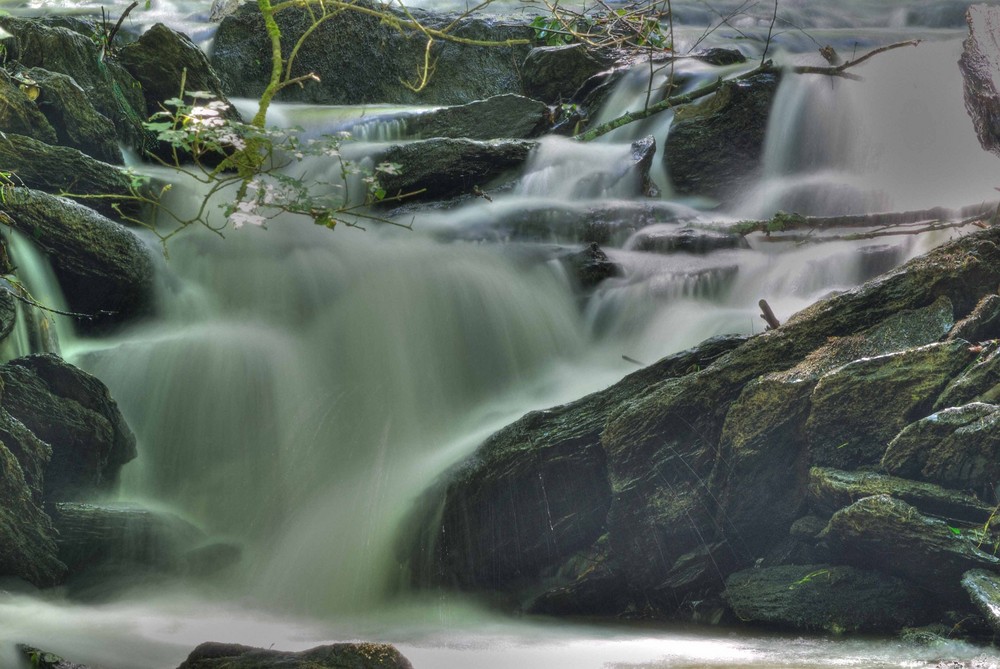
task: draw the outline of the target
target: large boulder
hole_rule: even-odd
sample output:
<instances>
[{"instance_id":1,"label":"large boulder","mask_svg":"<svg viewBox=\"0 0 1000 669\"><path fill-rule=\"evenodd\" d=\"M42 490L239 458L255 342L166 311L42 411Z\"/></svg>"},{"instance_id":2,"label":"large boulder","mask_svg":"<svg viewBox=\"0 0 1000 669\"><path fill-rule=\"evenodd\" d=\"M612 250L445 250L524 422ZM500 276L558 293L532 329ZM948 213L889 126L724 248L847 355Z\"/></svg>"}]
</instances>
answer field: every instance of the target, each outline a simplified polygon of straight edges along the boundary
<instances>
[{"instance_id":1,"label":"large boulder","mask_svg":"<svg viewBox=\"0 0 1000 669\"><path fill-rule=\"evenodd\" d=\"M542 133L546 126L548 110L544 103L520 95L506 94L462 105L441 108L406 118L407 137L426 138L438 137L483 140L506 138L522 139L534 137Z\"/></svg>"},{"instance_id":2,"label":"large boulder","mask_svg":"<svg viewBox=\"0 0 1000 669\"><path fill-rule=\"evenodd\" d=\"M411 663L391 645L375 643L343 643L317 647L298 653L256 648L240 645L209 642L199 645L177 669L392 669L412 669Z\"/></svg>"},{"instance_id":3,"label":"large boulder","mask_svg":"<svg viewBox=\"0 0 1000 669\"><path fill-rule=\"evenodd\" d=\"M418 92L403 84L416 82L425 63L427 38L418 29L410 27L410 19L390 8L362 1L320 24L297 52L291 72L293 77L315 73L320 81L285 88L277 97L283 100L330 104L463 104L501 94L521 92L518 67L531 47L526 43L507 46L480 46L437 39L431 51L434 69L426 86ZM246 3L220 23L213 45L212 62L229 96L259 98L270 76L272 48L256 3ZM450 34L460 38L500 43L510 40L530 41L534 34L529 25L486 17L463 17L410 10L415 18L429 28L441 29L458 20ZM312 24L311 10L290 6L275 16L283 38L283 54L286 59L297 40ZM371 15L372 10L386 12L388 19Z\"/></svg>"},{"instance_id":4,"label":"large boulder","mask_svg":"<svg viewBox=\"0 0 1000 669\"><path fill-rule=\"evenodd\" d=\"M8 133L5 140L0 143L0 164L17 174L17 182L26 187L60 195L64 194L110 217L121 216L112 206L116 202L124 213L135 214L140 209L134 197L134 188L142 188L124 171L113 165L94 159L74 148L49 145L27 136Z\"/></svg>"},{"instance_id":5,"label":"large boulder","mask_svg":"<svg viewBox=\"0 0 1000 669\"><path fill-rule=\"evenodd\" d=\"M135 438L103 383L51 354L37 354L13 360L0 368L0 373L5 389L1 400L3 409L23 424L53 449L44 471L44 498L49 501L86 499L111 488L116 484L121 466L136 456Z\"/></svg>"},{"instance_id":6,"label":"large boulder","mask_svg":"<svg viewBox=\"0 0 1000 669\"><path fill-rule=\"evenodd\" d=\"M87 318L79 321L80 326L92 328L123 320L141 313L150 307L153 283L153 265L151 253L130 230L75 202L26 188L13 188L7 190L0 209L7 217L11 226L28 236L48 257L69 305L74 312L85 314Z\"/></svg>"},{"instance_id":7,"label":"large boulder","mask_svg":"<svg viewBox=\"0 0 1000 669\"><path fill-rule=\"evenodd\" d=\"M677 113L667 135L663 157L675 191L685 195L702 195L725 201L736 195L757 177L762 163L764 140L771 105L777 90L780 78L776 73L762 73L750 78L727 82L707 101Z\"/></svg>"},{"instance_id":8,"label":"large boulder","mask_svg":"<svg viewBox=\"0 0 1000 669\"><path fill-rule=\"evenodd\" d=\"M820 564L816 565L794 565L742 570L729 576L726 582L725 596L736 617L741 621L777 625L783 628L806 630L822 630L835 633L852 632L892 631L930 621L926 598L921 590L901 579L851 567Z\"/></svg>"},{"instance_id":9,"label":"large boulder","mask_svg":"<svg viewBox=\"0 0 1000 669\"><path fill-rule=\"evenodd\" d=\"M968 8L967 19L971 35L964 41L964 48L959 63L964 79L965 104L983 148L1000 156L1000 7L984 5L975 5Z\"/></svg>"},{"instance_id":10,"label":"large boulder","mask_svg":"<svg viewBox=\"0 0 1000 669\"><path fill-rule=\"evenodd\" d=\"M111 120L123 142L139 150L148 147L149 135L141 125L147 119L140 85L123 67L111 58L103 57L97 43L87 36L69 28L56 25L48 25L41 21L4 15L0 20L0 25L15 36L6 43L8 58L14 59L26 68L36 67L70 76L83 89L98 112Z\"/></svg>"},{"instance_id":11,"label":"large boulder","mask_svg":"<svg viewBox=\"0 0 1000 669\"><path fill-rule=\"evenodd\" d=\"M210 65L207 56L187 36L172 29L161 23L157 23L141 35L139 39L124 46L118 52L118 61L140 85L148 116L162 110L163 101L180 96L183 81L184 93L207 92L228 105L229 103L222 90L222 84ZM239 115L231 112L235 119Z\"/></svg>"},{"instance_id":12,"label":"large boulder","mask_svg":"<svg viewBox=\"0 0 1000 669\"><path fill-rule=\"evenodd\" d=\"M37 83L40 91L37 101L38 107L58 133L56 143L77 149L104 163L122 164L122 156L115 127L109 119L95 109L86 92L69 75L52 72L39 68L30 68L24 73Z\"/></svg>"},{"instance_id":13,"label":"large boulder","mask_svg":"<svg viewBox=\"0 0 1000 669\"><path fill-rule=\"evenodd\" d=\"M551 104L568 102L587 80L608 68L612 63L606 54L594 50L583 44L572 44L568 45L536 47L529 52L521 68L523 85L525 94Z\"/></svg>"},{"instance_id":14,"label":"large boulder","mask_svg":"<svg viewBox=\"0 0 1000 669\"><path fill-rule=\"evenodd\" d=\"M939 410L951 407L956 407L973 402L1000 404L1000 343L995 342L985 346L974 363L948 384L935 403L934 409Z\"/></svg>"},{"instance_id":15,"label":"large boulder","mask_svg":"<svg viewBox=\"0 0 1000 669\"><path fill-rule=\"evenodd\" d=\"M479 141L464 139L435 138L390 147L379 156L378 161L399 164L397 173L380 175L380 183L389 195L409 194L406 201L442 199L474 192L478 188L485 188L493 181L521 166L538 143L528 140L509 140Z\"/></svg>"}]
</instances>

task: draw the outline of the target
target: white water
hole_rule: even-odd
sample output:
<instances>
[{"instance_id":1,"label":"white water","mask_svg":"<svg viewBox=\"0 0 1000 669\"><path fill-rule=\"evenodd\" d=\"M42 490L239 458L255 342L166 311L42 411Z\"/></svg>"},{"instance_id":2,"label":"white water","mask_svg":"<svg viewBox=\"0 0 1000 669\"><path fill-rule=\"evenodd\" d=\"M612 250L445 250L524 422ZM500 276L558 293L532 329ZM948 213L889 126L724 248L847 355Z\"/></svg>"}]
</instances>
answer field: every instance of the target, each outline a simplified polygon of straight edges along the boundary
<instances>
[{"instance_id":1,"label":"white water","mask_svg":"<svg viewBox=\"0 0 1000 669\"><path fill-rule=\"evenodd\" d=\"M605 386L633 369L622 354L648 362L719 333L760 331L756 300L766 297L782 320L831 290L849 288L875 272L862 258L899 263L945 238L891 238L869 243L867 255L848 243L796 247L754 240L754 249L695 256L664 256L625 250L625 237L605 249L626 268L626 277L609 281L582 308L561 266L547 259L550 245L576 241L554 228L543 238L504 243L448 241L477 226L498 226L514 212L552 209L582 211L629 195L630 183L603 183L601 174L627 154L629 141L652 131L661 147L669 119L659 119L588 148L547 140L513 191L457 210L416 215L414 230L324 231L301 221L275 220L268 230L245 229L220 238L194 231L177 238L159 275L159 315L102 341L61 334L63 354L107 382L138 437L140 457L124 469L121 497L181 514L218 540L237 542L245 551L239 565L206 581L181 579L92 586L79 597L55 592L0 596L0 643L32 642L77 661L108 668L157 669L176 666L198 642L212 640L299 649L334 640L369 639L395 642L417 667L532 667L921 666L929 660L969 658L981 651L959 644L929 649L903 647L890 640L829 641L654 628L570 625L506 618L456 596L399 594L396 536L413 500L439 473L472 451L488 434L526 411L573 399ZM978 148L958 90L956 35L886 56L864 68L865 83L796 78L782 84L768 136L765 180L730 216L767 215L793 201L800 210L905 208L968 204L993 197L997 162ZM314 132L343 126L345 110L276 109ZM641 106L644 90L632 82L608 102L608 111ZM179 189L178 201L197 197L197 191Z\"/></svg>"}]
</instances>

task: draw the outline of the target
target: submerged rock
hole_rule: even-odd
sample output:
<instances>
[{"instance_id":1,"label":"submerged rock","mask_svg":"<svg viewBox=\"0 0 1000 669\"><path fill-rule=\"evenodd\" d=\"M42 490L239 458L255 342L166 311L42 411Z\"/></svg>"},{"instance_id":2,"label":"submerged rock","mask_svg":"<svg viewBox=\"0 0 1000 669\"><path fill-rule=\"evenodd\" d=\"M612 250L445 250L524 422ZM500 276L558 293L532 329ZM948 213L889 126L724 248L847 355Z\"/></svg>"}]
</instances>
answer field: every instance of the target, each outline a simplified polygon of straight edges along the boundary
<instances>
[{"instance_id":1,"label":"submerged rock","mask_svg":"<svg viewBox=\"0 0 1000 669\"><path fill-rule=\"evenodd\" d=\"M520 95L506 94L463 105L446 107L406 118L407 137L428 138L436 137L484 140L505 138L524 139L538 136L546 129L548 109L543 103Z\"/></svg>"},{"instance_id":2,"label":"submerged rock","mask_svg":"<svg viewBox=\"0 0 1000 669\"><path fill-rule=\"evenodd\" d=\"M677 115L667 135L663 157L675 189L680 194L709 196L726 202L757 177L761 163L770 107L778 87L780 76L773 73L764 73L745 80L726 82L712 98Z\"/></svg>"},{"instance_id":3,"label":"submerged rock","mask_svg":"<svg viewBox=\"0 0 1000 669\"><path fill-rule=\"evenodd\" d=\"M239 645L209 642L199 645L177 669L187 669L284 669L412 669L411 663L391 645L375 643L343 643L317 647L297 653L262 649Z\"/></svg>"},{"instance_id":4,"label":"submerged rock","mask_svg":"<svg viewBox=\"0 0 1000 669\"><path fill-rule=\"evenodd\" d=\"M0 367L0 376L5 388L2 398L3 408L30 429L34 434L52 447L52 455L45 467L43 488L46 501L85 499L100 491L107 491L116 484L120 467L136 456L135 438L103 383L51 354L39 354L16 359Z\"/></svg>"},{"instance_id":5,"label":"submerged rock","mask_svg":"<svg viewBox=\"0 0 1000 669\"><path fill-rule=\"evenodd\" d=\"M970 33L964 44L964 49L958 64L964 78L965 104L983 148L1000 156L1000 37L1000 7L979 4L969 7L967 17Z\"/></svg>"},{"instance_id":6,"label":"submerged rock","mask_svg":"<svg viewBox=\"0 0 1000 669\"><path fill-rule=\"evenodd\" d=\"M497 95L522 92L518 67L531 47L527 44L491 46L462 45L438 38L433 51L433 74L420 92L415 92L424 63L427 38L416 29L408 29L349 8L322 23L302 45L291 72L292 77L315 73L321 81L285 88L277 98L288 101L352 105L374 103L407 104L463 104ZM271 46L256 4L244 3L235 13L223 19L215 36L211 58L229 96L258 98L270 76ZM458 20L451 33L457 37L494 42L533 39L534 30L526 24L488 17L474 18L412 9L412 15L430 28L441 29ZM306 8L288 7L274 16L283 35L284 58L312 21ZM384 10L403 25L409 18L389 7ZM379 7L365 2L358 5L363 10Z\"/></svg>"},{"instance_id":7,"label":"submerged rock","mask_svg":"<svg viewBox=\"0 0 1000 669\"><path fill-rule=\"evenodd\" d=\"M78 321L81 327L90 328L124 320L137 315L150 307L153 281L153 265L150 253L133 232L88 208L71 201L26 188L8 189L0 208L9 217L11 226L31 238L49 259L68 303L73 311L87 315L90 320Z\"/></svg>"},{"instance_id":8,"label":"submerged rock","mask_svg":"<svg viewBox=\"0 0 1000 669\"><path fill-rule=\"evenodd\" d=\"M743 236L735 233L687 227L678 228L660 228L640 231L631 241L630 245L634 250L669 254L679 252L702 254L725 249L742 249L749 248L749 244Z\"/></svg>"},{"instance_id":9,"label":"submerged rock","mask_svg":"<svg viewBox=\"0 0 1000 669\"><path fill-rule=\"evenodd\" d=\"M823 630L836 633L852 632L892 631L931 620L926 597L920 589L898 578L847 566L812 564L747 569L732 574L727 578L725 596L737 619L746 622L761 623L799 630Z\"/></svg>"},{"instance_id":10,"label":"submerged rock","mask_svg":"<svg viewBox=\"0 0 1000 669\"><path fill-rule=\"evenodd\" d=\"M620 276L624 273L621 265L612 262L596 242L592 242L589 246L579 251L560 256L559 260L565 264L579 286L586 291L594 288L606 279Z\"/></svg>"},{"instance_id":11,"label":"submerged rock","mask_svg":"<svg viewBox=\"0 0 1000 669\"><path fill-rule=\"evenodd\" d=\"M380 175L380 183L390 196L413 193L405 201L440 199L472 193L477 189L484 189L493 181L521 166L538 143L527 140L509 140L481 141L439 138L419 141L393 146L381 154L376 160L401 165L398 173Z\"/></svg>"}]
</instances>

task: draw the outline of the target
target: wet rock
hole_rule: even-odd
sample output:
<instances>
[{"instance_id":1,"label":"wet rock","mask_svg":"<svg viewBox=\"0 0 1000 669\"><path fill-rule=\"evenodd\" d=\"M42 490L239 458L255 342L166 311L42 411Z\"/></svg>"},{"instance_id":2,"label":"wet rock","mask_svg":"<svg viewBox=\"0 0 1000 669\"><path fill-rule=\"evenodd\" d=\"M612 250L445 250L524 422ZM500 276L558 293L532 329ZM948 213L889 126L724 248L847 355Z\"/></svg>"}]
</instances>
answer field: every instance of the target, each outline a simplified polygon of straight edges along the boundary
<instances>
[{"instance_id":1,"label":"wet rock","mask_svg":"<svg viewBox=\"0 0 1000 669\"><path fill-rule=\"evenodd\" d=\"M407 135L417 138L428 138L437 137L482 140L505 138L525 139L537 136L545 130L548 110L544 103L519 95L507 94L463 105L442 108L410 117L406 121Z\"/></svg>"},{"instance_id":2,"label":"wet rock","mask_svg":"<svg viewBox=\"0 0 1000 669\"><path fill-rule=\"evenodd\" d=\"M631 241L630 245L634 250L669 254L679 252L703 254L718 250L729 249L749 248L749 244L742 235L728 232L686 227L675 228L659 227L655 229L640 231Z\"/></svg>"},{"instance_id":3,"label":"wet rock","mask_svg":"<svg viewBox=\"0 0 1000 669\"><path fill-rule=\"evenodd\" d=\"M108 216L116 218L120 216L111 206L115 199L82 197L89 195L102 195L121 196L119 203L123 211L130 214L138 211L138 205L124 198L131 196L132 180L121 169L88 156L77 149L46 144L26 136L8 133L4 141L0 142L0 163L17 174L19 184L53 194L68 193L76 195L76 200Z\"/></svg>"},{"instance_id":4,"label":"wet rock","mask_svg":"<svg viewBox=\"0 0 1000 669\"><path fill-rule=\"evenodd\" d=\"M1000 633L1000 577L997 573L978 569L967 571L962 578L961 584L969 595L973 603L997 633Z\"/></svg>"},{"instance_id":5,"label":"wet rock","mask_svg":"<svg viewBox=\"0 0 1000 669\"><path fill-rule=\"evenodd\" d=\"M547 590L529 602L525 607L526 613L559 616L614 616L624 611L628 605L625 580L612 562L606 536L600 539L592 546L567 560L552 579L546 579ZM559 584L550 586L549 580Z\"/></svg>"},{"instance_id":6,"label":"wet rock","mask_svg":"<svg viewBox=\"0 0 1000 669\"><path fill-rule=\"evenodd\" d=\"M147 145L149 138L141 123L147 119L140 84L120 65L111 58L101 58L97 43L87 36L67 27L47 25L40 21L9 16L0 17L0 25L15 36L8 43L8 57L16 60L25 68L35 67L71 76L84 91L96 110L114 123L120 138L127 144L140 150Z\"/></svg>"},{"instance_id":7,"label":"wet rock","mask_svg":"<svg viewBox=\"0 0 1000 669\"><path fill-rule=\"evenodd\" d=\"M51 446L37 437L27 426L9 413L0 405L0 441L16 459L19 465L33 502L41 506L44 500L45 471L53 454ZM16 385L10 390L17 393Z\"/></svg>"},{"instance_id":8,"label":"wet rock","mask_svg":"<svg viewBox=\"0 0 1000 669\"><path fill-rule=\"evenodd\" d=\"M115 485L121 466L136 456L135 438L103 383L51 354L38 354L12 360L0 368L0 376L6 388L1 401L3 408L52 448L52 456L45 467L44 482L44 496L47 501L85 499L100 491L107 491Z\"/></svg>"},{"instance_id":9,"label":"wet rock","mask_svg":"<svg viewBox=\"0 0 1000 669\"><path fill-rule=\"evenodd\" d=\"M209 21L214 22L218 22L235 12L241 4L241 0L213 0L209 16Z\"/></svg>"},{"instance_id":10,"label":"wet rock","mask_svg":"<svg viewBox=\"0 0 1000 669\"><path fill-rule=\"evenodd\" d=\"M0 128L5 133L14 133L26 135L45 143L54 144L58 141L56 131L35 103L28 98L6 71L0 71Z\"/></svg>"},{"instance_id":11,"label":"wet rock","mask_svg":"<svg viewBox=\"0 0 1000 669\"><path fill-rule=\"evenodd\" d=\"M15 300L12 294L13 287L6 281L0 280L0 341L4 340L13 332L17 319L17 309ZM6 247L2 246L0 253L6 254Z\"/></svg>"},{"instance_id":12,"label":"wet rock","mask_svg":"<svg viewBox=\"0 0 1000 669\"><path fill-rule=\"evenodd\" d=\"M204 536L198 528L175 516L129 505L100 505L71 502L58 502L49 507L53 522L58 532L59 557L67 566L71 577L95 571L118 574L131 570L181 571L184 565L184 554L203 540Z\"/></svg>"},{"instance_id":13,"label":"wet rock","mask_svg":"<svg viewBox=\"0 0 1000 669\"><path fill-rule=\"evenodd\" d=\"M975 354L970 352L967 343L959 341L932 345L877 357L857 360L827 374L820 379L811 398L812 408L805 430L814 465L850 468L880 463L889 442L909 423L927 415L934 401L947 383L974 359Z\"/></svg>"},{"instance_id":14,"label":"wet rock","mask_svg":"<svg viewBox=\"0 0 1000 669\"><path fill-rule=\"evenodd\" d=\"M49 259L71 310L93 317L79 322L80 327L93 328L124 320L149 308L152 293L153 267L150 253L131 231L87 208L68 200L25 188L9 189L0 207L9 217L14 228L31 238Z\"/></svg>"},{"instance_id":15,"label":"wet rock","mask_svg":"<svg viewBox=\"0 0 1000 669\"><path fill-rule=\"evenodd\" d=\"M678 112L667 136L663 157L676 192L685 195L703 195L725 201L733 197L756 178L761 164L764 138L771 104L777 89L780 77L772 73L765 73L746 80L728 82L709 100L682 113Z\"/></svg>"},{"instance_id":16,"label":"wet rock","mask_svg":"<svg viewBox=\"0 0 1000 669\"><path fill-rule=\"evenodd\" d=\"M280 100L332 104L462 104L503 94L521 92L518 67L530 49L529 45L485 47L457 44L438 39L434 47L434 74L419 94L400 83L414 81L424 64L426 37L416 30L400 30L379 18L348 10L325 22L304 43L295 60L292 77L315 72L321 81L285 88L278 96ZM270 76L270 43L256 4L246 3L221 22L215 37L211 59L229 96L258 98ZM451 34L465 38L503 42L509 39L532 40L534 32L529 25L487 17L461 18ZM284 40L285 58L299 36L312 24L306 9L291 7L275 15ZM443 28L460 17L453 14L429 13L413 9L414 17L430 28ZM407 21L406 16L396 14L400 21Z\"/></svg>"},{"instance_id":17,"label":"wet rock","mask_svg":"<svg viewBox=\"0 0 1000 669\"><path fill-rule=\"evenodd\" d=\"M909 425L889 444L881 463L884 469L892 474L933 482L950 488L974 490L989 502L995 499L994 489L1000 479L1000 407L991 404L974 403L945 409Z\"/></svg>"},{"instance_id":18,"label":"wet rock","mask_svg":"<svg viewBox=\"0 0 1000 669\"><path fill-rule=\"evenodd\" d=\"M595 242L580 251L562 256L560 260L566 266L581 288L586 291L591 290L603 281L610 278L622 276L623 271L620 265L611 261L603 250Z\"/></svg>"},{"instance_id":19,"label":"wet rock","mask_svg":"<svg viewBox=\"0 0 1000 669\"><path fill-rule=\"evenodd\" d=\"M572 45L536 47L529 52L521 68L524 91L526 95L553 104L569 101L586 81L611 65L611 58L582 44L570 44Z\"/></svg>"},{"instance_id":20,"label":"wet rock","mask_svg":"<svg viewBox=\"0 0 1000 669\"><path fill-rule=\"evenodd\" d=\"M141 35L137 41L128 44L119 50L118 61L140 85L145 102L146 116L161 110L163 101L180 96L182 77L185 78L185 93L200 91L210 93L223 103L230 104L222 91L222 85L204 53L185 35L174 30L161 23L157 23ZM237 120L240 116L230 107L229 116Z\"/></svg>"},{"instance_id":21,"label":"wet rock","mask_svg":"<svg viewBox=\"0 0 1000 669\"><path fill-rule=\"evenodd\" d=\"M740 50L736 49L715 47L698 51L691 56L697 60L716 66L725 66L739 64L746 62L746 58Z\"/></svg>"},{"instance_id":22,"label":"wet rock","mask_svg":"<svg viewBox=\"0 0 1000 669\"><path fill-rule=\"evenodd\" d=\"M973 342L979 342L1000 338L1000 295L992 294L983 298L971 314L957 324L949 334L949 338L958 338Z\"/></svg>"},{"instance_id":23,"label":"wet rock","mask_svg":"<svg viewBox=\"0 0 1000 669\"><path fill-rule=\"evenodd\" d=\"M55 654L27 645L19 644L18 649L21 654L29 664L32 669L88 669L86 666L70 662Z\"/></svg>"},{"instance_id":24,"label":"wet rock","mask_svg":"<svg viewBox=\"0 0 1000 669\"><path fill-rule=\"evenodd\" d=\"M656 143L654 137L647 136L638 140L633 141L631 145L631 156L634 163L634 171L639 175L639 192L646 197L656 198L660 197L660 189L652 180L650 176L650 170L656 150Z\"/></svg>"},{"instance_id":25,"label":"wet rock","mask_svg":"<svg viewBox=\"0 0 1000 669\"><path fill-rule=\"evenodd\" d=\"M56 535L50 519L34 501L18 460L5 444L0 444L0 575L19 577L39 587L53 586L61 580L65 572L65 565L57 558Z\"/></svg>"},{"instance_id":26,"label":"wet rock","mask_svg":"<svg viewBox=\"0 0 1000 669\"><path fill-rule=\"evenodd\" d=\"M964 44L959 66L964 78L964 92L966 109L972 120L981 145L987 150L1000 155L1000 37L1000 8L982 4L969 7L967 17L970 33Z\"/></svg>"},{"instance_id":27,"label":"wet rock","mask_svg":"<svg viewBox=\"0 0 1000 669\"><path fill-rule=\"evenodd\" d=\"M199 645L177 669L266 669L270 668L293 669L412 669L411 663L391 645L372 643L343 643L317 647L297 653L255 648L233 644L209 642Z\"/></svg>"},{"instance_id":28,"label":"wet rock","mask_svg":"<svg viewBox=\"0 0 1000 669\"><path fill-rule=\"evenodd\" d=\"M878 569L910 580L920 587L949 599L954 599L961 591L960 582L965 571L979 568L997 570L1000 566L1000 559L979 549L977 540L972 536L954 530L945 521L927 517L910 505L885 494L865 498L834 514L824 534L834 553L841 561L861 567Z\"/></svg>"},{"instance_id":29,"label":"wet rock","mask_svg":"<svg viewBox=\"0 0 1000 669\"><path fill-rule=\"evenodd\" d=\"M993 507L970 495L928 483L913 481L903 478L862 471L850 472L813 466L809 471L808 501L811 508L827 516L863 498L883 494L887 495L911 505L924 514L975 524L984 524L993 512Z\"/></svg>"},{"instance_id":30,"label":"wet rock","mask_svg":"<svg viewBox=\"0 0 1000 669\"><path fill-rule=\"evenodd\" d=\"M398 163L401 167L397 174L380 175L380 182L390 196L403 193L415 193L406 200L420 200L441 199L474 192L478 188L486 188L489 183L523 164L536 143L528 140L499 140L486 142L463 139L430 139L390 147L378 157L379 162Z\"/></svg>"},{"instance_id":31,"label":"wet rock","mask_svg":"<svg viewBox=\"0 0 1000 669\"><path fill-rule=\"evenodd\" d=\"M559 567L579 551L588 548L605 533L605 518L611 498L600 435L609 412L653 381L683 375L732 349L741 338L721 338L705 342L701 347L671 356L628 376L614 386L569 404L528 414L490 437L477 451L474 457L445 475L425 496L421 521L414 524L424 533L405 548L412 554L414 579L422 583L448 583L466 587L508 589L517 587L519 581Z\"/></svg>"},{"instance_id":32,"label":"wet rock","mask_svg":"<svg viewBox=\"0 0 1000 669\"><path fill-rule=\"evenodd\" d=\"M906 626L925 622L932 617L926 606L926 597L919 589L901 579L847 566L814 564L747 569L734 573L727 578L725 596L734 613L741 621L759 623L800 630L823 630L836 633L851 632L896 631Z\"/></svg>"},{"instance_id":33,"label":"wet rock","mask_svg":"<svg viewBox=\"0 0 1000 669\"><path fill-rule=\"evenodd\" d=\"M104 163L123 164L115 127L109 119L97 111L82 88L68 75L50 72L39 68L30 68L24 73L37 82L41 91L37 101L38 107L56 130L57 140L49 143L55 143L74 148Z\"/></svg>"},{"instance_id":34,"label":"wet rock","mask_svg":"<svg viewBox=\"0 0 1000 669\"><path fill-rule=\"evenodd\" d=\"M959 406L972 402L980 402L1000 404L1000 345L994 344L985 347L979 354L975 362L965 370L946 387L934 405L935 410Z\"/></svg>"}]
</instances>

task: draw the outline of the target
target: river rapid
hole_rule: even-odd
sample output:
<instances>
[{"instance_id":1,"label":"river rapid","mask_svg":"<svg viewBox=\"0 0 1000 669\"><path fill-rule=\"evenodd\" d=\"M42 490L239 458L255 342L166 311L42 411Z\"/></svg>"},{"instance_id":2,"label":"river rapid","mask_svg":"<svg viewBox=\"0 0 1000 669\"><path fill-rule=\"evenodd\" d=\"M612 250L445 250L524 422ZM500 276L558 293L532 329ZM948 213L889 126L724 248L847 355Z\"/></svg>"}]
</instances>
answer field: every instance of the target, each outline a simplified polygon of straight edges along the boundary
<instances>
[{"instance_id":1,"label":"river rapid","mask_svg":"<svg viewBox=\"0 0 1000 669\"><path fill-rule=\"evenodd\" d=\"M869 242L795 246L750 240L753 248L698 256L663 256L632 251L627 239L604 250L626 270L582 303L560 263L538 260L551 245L573 245L554 232L550 242L471 243L450 241L459 231L507 211L549 206L580 207L624 197L613 190L581 196L578 188L593 165L626 159L630 141L652 133L661 147L671 120L667 114L618 130L592 146L545 139L510 192L452 210L419 212L405 220L413 229L325 230L292 218L217 236L193 229L173 240L158 267L157 314L106 339L82 338L66 322L53 322L62 355L105 381L139 439L139 458L125 467L119 499L182 516L215 538L242 546L241 562L209 580L127 575L40 593L12 586L0 595L0 667L15 666L13 643L29 643L99 669L164 669L177 666L197 643L211 640L296 650L336 641L365 640L394 642L418 669L487 668L923 667L944 660L970 660L1000 666L985 650L957 642L927 648L879 638L836 639L646 624L574 623L500 615L472 597L407 590L397 543L412 502L440 473L467 455L491 432L522 415L605 387L636 368L622 356L648 363L719 333L762 331L756 301L765 297L782 319L832 291L852 287L958 233L891 237ZM718 221L771 215L781 208L816 214L963 206L993 200L999 180L996 159L981 150L964 109L957 61L964 33L961 2L852 0L825 3L781 2L782 26L771 49L781 61L819 63L815 45L831 43L843 54L915 36L925 40L918 48L892 51L864 66L862 82L788 76L779 89L766 139L765 177L745 200L712 217ZM131 19L136 29L164 21L211 48L207 2L155 0ZM276 106L269 121L317 132L335 130L386 110ZM716 30L703 44L735 44L757 59L771 14L759 5ZM678 45L691 45L736 2L675 2ZM641 70L623 81L600 114L606 119L642 105L646 81ZM18 258L34 294L60 300L41 261L24 248ZM16 12L93 12L92 2L34 0L3 4ZM366 123L354 151L394 137L392 124ZM668 166L653 171L665 199L698 210L705 202L675 199L667 185ZM181 183L172 196L178 208L200 197L196 186ZM690 62L683 66L693 85L719 73ZM113 15L128 3L105 3Z\"/></svg>"}]
</instances>

